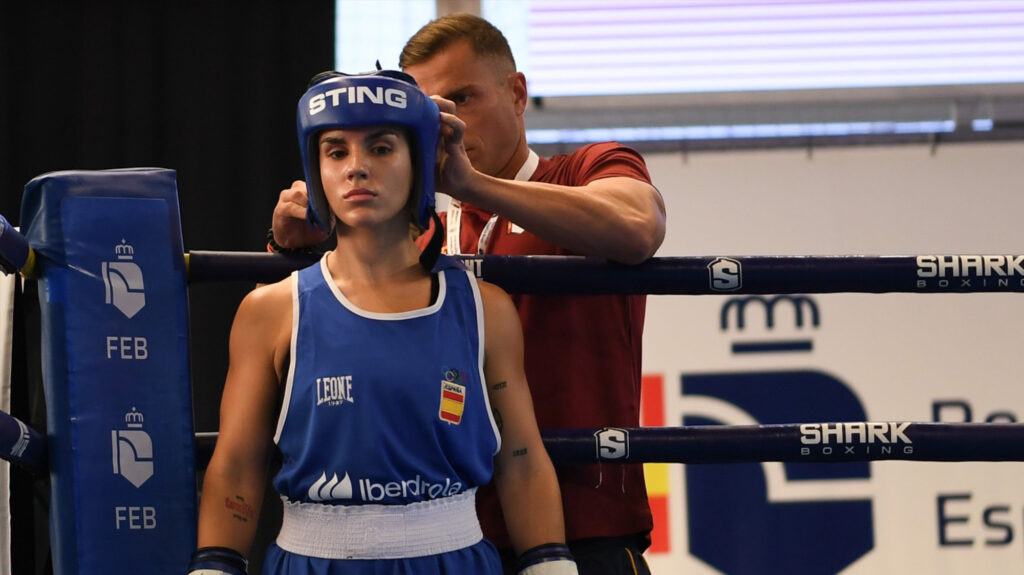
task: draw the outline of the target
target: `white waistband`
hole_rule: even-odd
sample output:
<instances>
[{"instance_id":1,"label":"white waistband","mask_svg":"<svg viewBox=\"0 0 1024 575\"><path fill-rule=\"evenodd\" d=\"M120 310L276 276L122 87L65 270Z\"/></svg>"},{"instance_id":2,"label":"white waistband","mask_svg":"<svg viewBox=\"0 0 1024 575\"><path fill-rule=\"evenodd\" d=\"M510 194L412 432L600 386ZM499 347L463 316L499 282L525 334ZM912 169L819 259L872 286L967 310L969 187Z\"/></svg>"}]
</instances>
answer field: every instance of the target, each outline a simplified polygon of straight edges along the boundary
<instances>
[{"instance_id":1,"label":"white waistband","mask_svg":"<svg viewBox=\"0 0 1024 575\"><path fill-rule=\"evenodd\" d=\"M376 559L416 557L447 552L463 548L479 542L483 536L476 513L475 500L476 489L472 488L463 493L448 497L405 505L332 505L284 501L282 528L277 538L278 547L286 551L312 557L331 559Z\"/></svg>"}]
</instances>

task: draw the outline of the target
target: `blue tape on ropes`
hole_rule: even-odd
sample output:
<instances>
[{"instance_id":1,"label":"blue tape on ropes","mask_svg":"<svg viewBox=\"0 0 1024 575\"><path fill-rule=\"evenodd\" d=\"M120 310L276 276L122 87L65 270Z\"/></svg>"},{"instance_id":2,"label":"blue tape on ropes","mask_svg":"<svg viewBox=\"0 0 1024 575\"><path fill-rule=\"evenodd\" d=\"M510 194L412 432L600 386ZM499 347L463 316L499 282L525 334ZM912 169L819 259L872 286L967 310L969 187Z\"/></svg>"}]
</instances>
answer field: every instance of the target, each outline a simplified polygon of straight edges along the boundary
<instances>
[{"instance_id":1,"label":"blue tape on ropes","mask_svg":"<svg viewBox=\"0 0 1024 575\"><path fill-rule=\"evenodd\" d=\"M46 459L46 447L45 438L22 421L0 410L0 459L7 460L26 469L34 474L45 474L48 470Z\"/></svg>"},{"instance_id":2,"label":"blue tape on ropes","mask_svg":"<svg viewBox=\"0 0 1024 575\"><path fill-rule=\"evenodd\" d=\"M15 229L4 216L0 214L0 270L4 273L13 273L24 268L29 258L30 250L28 240Z\"/></svg>"}]
</instances>

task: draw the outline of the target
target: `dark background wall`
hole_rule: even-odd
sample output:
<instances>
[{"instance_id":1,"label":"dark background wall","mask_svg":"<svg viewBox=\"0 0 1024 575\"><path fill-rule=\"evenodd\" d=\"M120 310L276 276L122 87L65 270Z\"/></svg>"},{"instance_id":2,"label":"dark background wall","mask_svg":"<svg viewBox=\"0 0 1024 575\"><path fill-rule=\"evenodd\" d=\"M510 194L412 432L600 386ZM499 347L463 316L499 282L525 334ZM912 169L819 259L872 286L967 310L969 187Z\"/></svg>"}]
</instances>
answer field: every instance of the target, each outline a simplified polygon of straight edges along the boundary
<instances>
[{"instance_id":1,"label":"dark background wall","mask_svg":"<svg viewBox=\"0 0 1024 575\"><path fill-rule=\"evenodd\" d=\"M302 176L295 133L295 106L311 75L333 67L334 0L287 1L103 0L84 2L38 0L0 3L0 214L19 226L22 189L31 178L50 171L155 166L176 170L185 250L264 250L265 235L279 191ZM193 390L196 430L217 430L219 401L227 366L227 337L237 304L252 287L249 283L190 286ZM31 481L25 474L13 473L12 489L19 494L14 510L18 529L13 556L16 573L46 573L47 544L45 510L48 491L44 480ZM39 386L31 348L19 354L28 366L15 366L13 412L34 425L40 425L41 404ZM264 545L274 529L272 520L255 544ZM260 553L251 566L259 572ZM26 337L39 337L29 328Z\"/></svg>"},{"instance_id":2,"label":"dark background wall","mask_svg":"<svg viewBox=\"0 0 1024 575\"><path fill-rule=\"evenodd\" d=\"M22 188L32 177L55 170L158 166L177 170L185 250L261 250L278 192L302 175L294 124L295 106L311 75L333 67L334 1L199 1L161 0L124 2L8 2L0 6L0 212L14 224L19 225ZM193 373L198 430L216 430L216 409L226 367L227 331L238 301L252 285L198 285L191 288Z\"/></svg>"}]
</instances>

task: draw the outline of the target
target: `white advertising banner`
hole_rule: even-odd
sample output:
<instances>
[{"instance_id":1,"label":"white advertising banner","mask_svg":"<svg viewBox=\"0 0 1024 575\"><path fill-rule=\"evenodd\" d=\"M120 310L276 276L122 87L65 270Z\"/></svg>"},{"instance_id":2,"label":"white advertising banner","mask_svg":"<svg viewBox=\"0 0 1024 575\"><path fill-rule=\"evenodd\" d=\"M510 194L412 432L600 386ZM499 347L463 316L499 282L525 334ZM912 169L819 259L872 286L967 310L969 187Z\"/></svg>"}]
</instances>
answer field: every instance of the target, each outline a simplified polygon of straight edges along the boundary
<instances>
[{"instance_id":1,"label":"white advertising banner","mask_svg":"<svg viewBox=\"0 0 1024 575\"><path fill-rule=\"evenodd\" d=\"M14 292L17 276L0 274L0 411L10 413L11 373ZM11 525L10 502L10 463L0 459L0 575L11 575Z\"/></svg>"},{"instance_id":2,"label":"white advertising banner","mask_svg":"<svg viewBox=\"0 0 1024 575\"><path fill-rule=\"evenodd\" d=\"M1024 331L1024 296L1012 293L960 294L808 294L797 296L649 296L644 339L645 425L756 424L850 421L1015 422L1024 417L1024 386L1020 385ZM871 462L648 465L647 474L657 524L652 548L645 554L654 573L760 575L1024 573L1024 463L875 461ZM658 256L987 254L1009 256L1024 254L1024 143L778 151L649 155L647 161L668 208L668 234ZM1001 276L1019 286L1024 270L1007 265ZM867 451L880 445L855 441L846 448ZM896 442L895 448L912 450L914 446ZM812 451L831 447L809 444ZM962 281L949 270L949 281Z\"/></svg>"}]
</instances>

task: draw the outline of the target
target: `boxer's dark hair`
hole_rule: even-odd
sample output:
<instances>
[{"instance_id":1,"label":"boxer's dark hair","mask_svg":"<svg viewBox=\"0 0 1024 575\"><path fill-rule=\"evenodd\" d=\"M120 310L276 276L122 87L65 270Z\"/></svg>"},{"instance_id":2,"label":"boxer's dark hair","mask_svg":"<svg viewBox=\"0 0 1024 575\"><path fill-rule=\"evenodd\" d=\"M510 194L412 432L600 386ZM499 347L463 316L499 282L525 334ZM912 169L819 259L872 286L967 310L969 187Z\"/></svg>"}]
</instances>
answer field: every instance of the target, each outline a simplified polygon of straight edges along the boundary
<instances>
[{"instance_id":1,"label":"boxer's dark hair","mask_svg":"<svg viewBox=\"0 0 1024 575\"><path fill-rule=\"evenodd\" d=\"M492 57L507 61L515 71L515 60L507 40L500 30L481 17L467 13L453 13L433 20L418 30L407 42L400 55L399 64L402 69L424 62L458 41L467 39L476 55L484 57Z\"/></svg>"}]
</instances>

